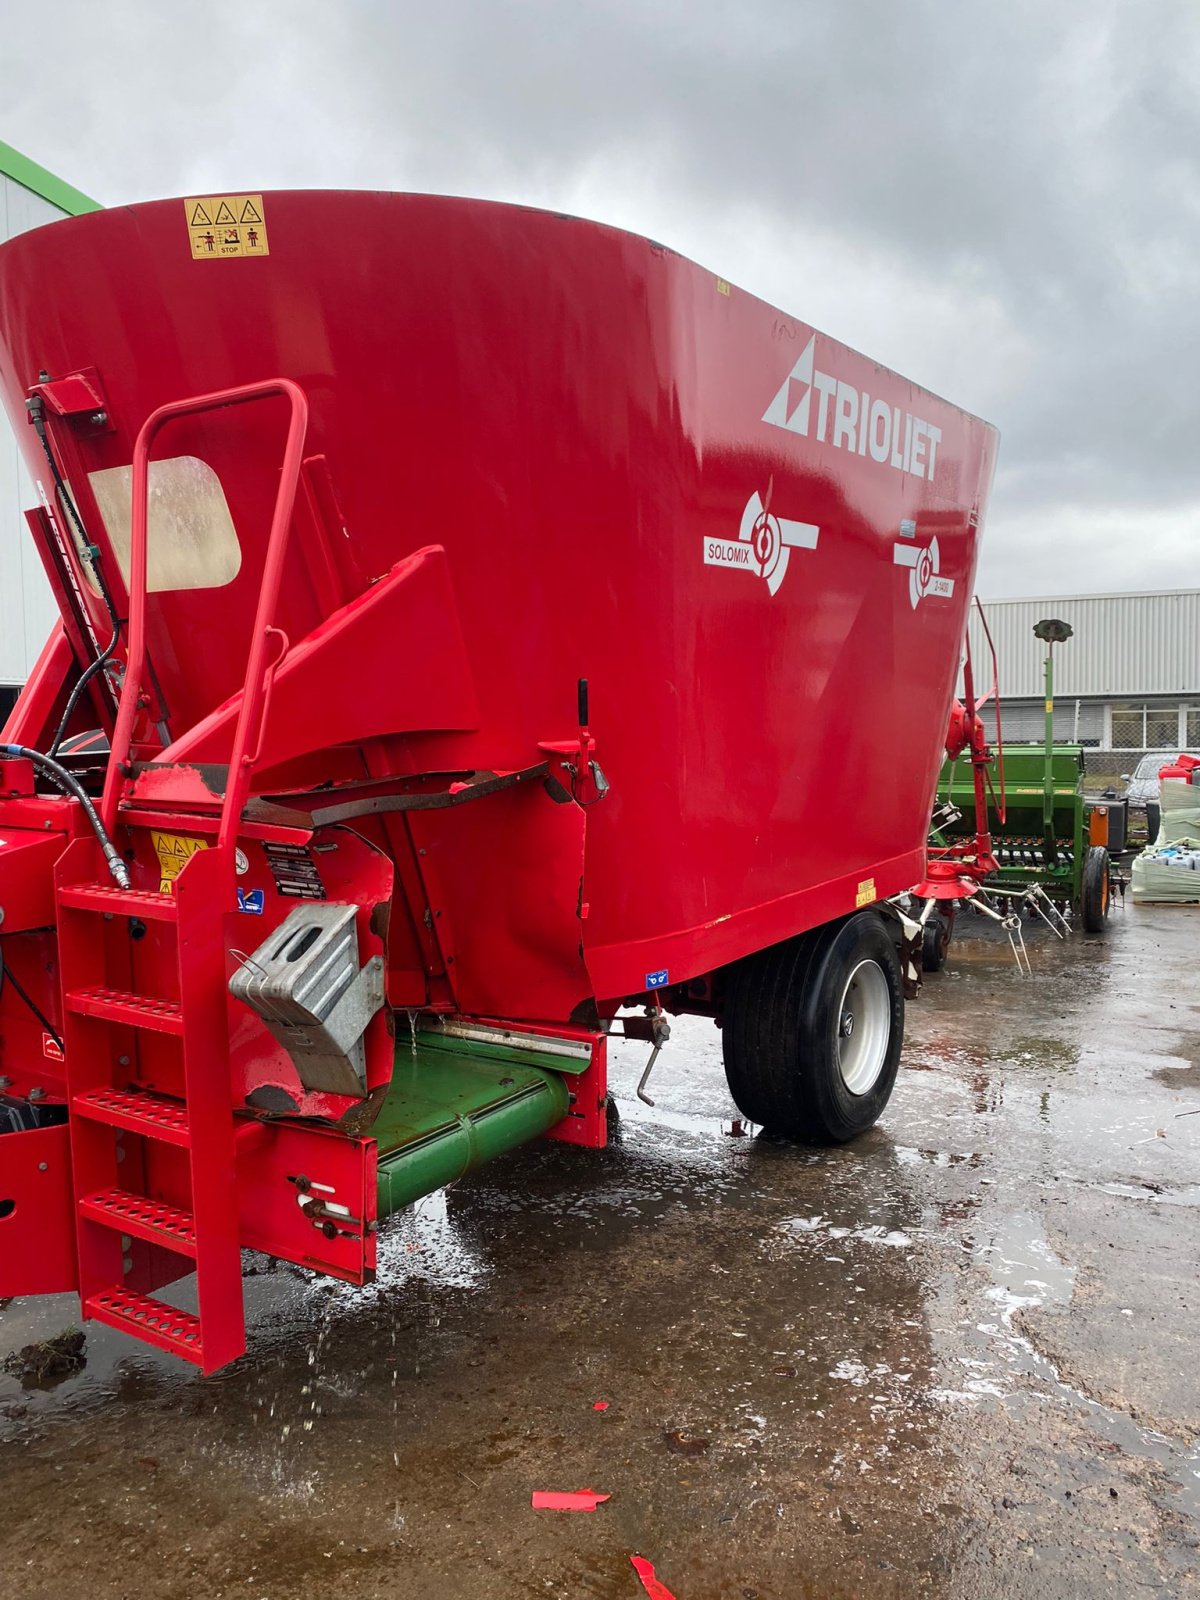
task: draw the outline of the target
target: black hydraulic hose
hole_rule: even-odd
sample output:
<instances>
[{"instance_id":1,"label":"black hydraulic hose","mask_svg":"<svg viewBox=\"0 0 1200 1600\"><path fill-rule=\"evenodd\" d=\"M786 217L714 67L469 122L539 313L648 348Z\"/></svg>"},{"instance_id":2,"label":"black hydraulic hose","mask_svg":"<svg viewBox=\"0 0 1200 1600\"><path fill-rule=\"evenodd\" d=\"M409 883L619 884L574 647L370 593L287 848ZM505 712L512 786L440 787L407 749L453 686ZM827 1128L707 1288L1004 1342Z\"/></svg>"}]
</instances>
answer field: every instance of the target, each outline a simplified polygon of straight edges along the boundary
<instances>
[{"instance_id":1,"label":"black hydraulic hose","mask_svg":"<svg viewBox=\"0 0 1200 1600\"><path fill-rule=\"evenodd\" d=\"M97 547L91 542L66 484L61 475L47 435L44 414L44 403L39 395L26 403L29 414L47 460L54 483L56 500L61 510L65 509L78 534L80 558L87 560L94 574L112 626L112 634L108 644L80 675L69 697L49 751L51 758L56 757L72 716L86 687L111 659L119 640L121 624L108 586L104 576Z\"/></svg>"},{"instance_id":2,"label":"black hydraulic hose","mask_svg":"<svg viewBox=\"0 0 1200 1600\"><path fill-rule=\"evenodd\" d=\"M80 803L100 844L113 879L122 890L130 889L130 880L126 864L107 833L91 799L77 779L54 759L27 746L16 744L0 744L0 756L27 759L40 769L62 791Z\"/></svg>"},{"instance_id":3,"label":"black hydraulic hose","mask_svg":"<svg viewBox=\"0 0 1200 1600\"><path fill-rule=\"evenodd\" d=\"M0 996L6 981L10 984L17 995L39 1022L44 1030L48 1033L60 1050L64 1050L64 1043L61 1035L20 983L10 969L5 968L2 946L0 948Z\"/></svg>"}]
</instances>

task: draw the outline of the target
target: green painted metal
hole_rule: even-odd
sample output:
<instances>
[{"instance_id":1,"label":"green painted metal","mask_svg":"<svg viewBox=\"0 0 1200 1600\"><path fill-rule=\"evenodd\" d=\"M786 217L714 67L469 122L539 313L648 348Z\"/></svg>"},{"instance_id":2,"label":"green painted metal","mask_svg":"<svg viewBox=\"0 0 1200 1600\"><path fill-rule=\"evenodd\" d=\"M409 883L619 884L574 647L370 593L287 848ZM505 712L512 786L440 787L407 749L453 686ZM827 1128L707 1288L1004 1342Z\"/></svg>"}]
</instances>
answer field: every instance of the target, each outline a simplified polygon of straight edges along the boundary
<instances>
[{"instance_id":1,"label":"green painted metal","mask_svg":"<svg viewBox=\"0 0 1200 1600\"><path fill-rule=\"evenodd\" d=\"M537 1052L486 1046L422 1032L411 1042L399 1040L389 1092L370 1130L378 1145L378 1215L380 1219L453 1181L487 1161L546 1132L567 1114L570 1093L553 1056L543 1056L543 1067L513 1057L533 1057Z\"/></svg>"},{"instance_id":2,"label":"green painted metal","mask_svg":"<svg viewBox=\"0 0 1200 1600\"><path fill-rule=\"evenodd\" d=\"M1045 747L1041 743L1003 746L1007 818L1002 825L994 814L990 820L995 851L1001 863L999 872L987 881L1013 889L1036 882L1042 884L1053 899L1078 901L1082 891L1082 876L1086 847L1086 823L1083 793L1083 751L1079 745L1053 745L1048 759ZM954 804L963 814L962 820L942 834L948 840L974 834L974 788L969 761L945 762L937 787L938 802ZM1045 861L1046 816L1048 806L1055 861ZM1043 859L1025 859L1040 854Z\"/></svg>"},{"instance_id":3,"label":"green painted metal","mask_svg":"<svg viewBox=\"0 0 1200 1600\"><path fill-rule=\"evenodd\" d=\"M1053 733L1053 649L1052 644L1047 647L1045 662L1045 733L1044 748L1045 762L1043 778L1044 797L1043 814L1043 835L1046 860L1051 860L1055 854L1055 791L1053 769L1054 738Z\"/></svg>"},{"instance_id":4,"label":"green painted metal","mask_svg":"<svg viewBox=\"0 0 1200 1600\"><path fill-rule=\"evenodd\" d=\"M69 215L78 215L103 209L100 203L79 191L4 142L0 140L0 172Z\"/></svg>"},{"instance_id":5,"label":"green painted metal","mask_svg":"<svg viewBox=\"0 0 1200 1600\"><path fill-rule=\"evenodd\" d=\"M591 1059L590 1051L579 1055L561 1055L549 1049L543 1050L531 1047L527 1044L506 1044L492 1039L478 1040L461 1037L435 1029L422 1031L418 1036L421 1048L473 1059L530 1065L572 1075L582 1074L588 1069ZM526 1040L532 1036L524 1034Z\"/></svg>"}]
</instances>

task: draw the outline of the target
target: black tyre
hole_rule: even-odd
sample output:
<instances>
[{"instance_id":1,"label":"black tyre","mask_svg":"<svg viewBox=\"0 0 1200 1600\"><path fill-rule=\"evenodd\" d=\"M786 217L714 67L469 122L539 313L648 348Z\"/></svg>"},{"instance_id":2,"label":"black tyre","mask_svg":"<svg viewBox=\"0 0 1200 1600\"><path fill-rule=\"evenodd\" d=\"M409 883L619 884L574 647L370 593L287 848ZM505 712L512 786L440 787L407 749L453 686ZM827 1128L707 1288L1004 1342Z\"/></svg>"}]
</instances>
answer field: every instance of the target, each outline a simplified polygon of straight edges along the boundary
<instances>
[{"instance_id":1,"label":"black tyre","mask_svg":"<svg viewBox=\"0 0 1200 1600\"><path fill-rule=\"evenodd\" d=\"M808 1143L846 1142L872 1127L886 1106L895 1081L903 1038L904 1002L900 962L886 926L878 913L867 911L749 956L730 969L723 1025L724 1064L731 1094L745 1117L772 1132Z\"/></svg>"},{"instance_id":2,"label":"black tyre","mask_svg":"<svg viewBox=\"0 0 1200 1600\"><path fill-rule=\"evenodd\" d=\"M934 912L927 921L923 929L922 967L925 972L937 972L943 966L950 942L950 930L947 921Z\"/></svg>"},{"instance_id":3,"label":"black tyre","mask_svg":"<svg viewBox=\"0 0 1200 1600\"><path fill-rule=\"evenodd\" d=\"M1105 929L1110 903L1109 860L1108 852L1103 846L1089 848L1085 860L1081 896L1081 912L1084 929L1090 933L1102 933Z\"/></svg>"},{"instance_id":4,"label":"black tyre","mask_svg":"<svg viewBox=\"0 0 1200 1600\"><path fill-rule=\"evenodd\" d=\"M1160 802L1152 801L1146 803L1146 815L1147 843L1152 846L1157 839L1160 827L1161 815Z\"/></svg>"}]
</instances>

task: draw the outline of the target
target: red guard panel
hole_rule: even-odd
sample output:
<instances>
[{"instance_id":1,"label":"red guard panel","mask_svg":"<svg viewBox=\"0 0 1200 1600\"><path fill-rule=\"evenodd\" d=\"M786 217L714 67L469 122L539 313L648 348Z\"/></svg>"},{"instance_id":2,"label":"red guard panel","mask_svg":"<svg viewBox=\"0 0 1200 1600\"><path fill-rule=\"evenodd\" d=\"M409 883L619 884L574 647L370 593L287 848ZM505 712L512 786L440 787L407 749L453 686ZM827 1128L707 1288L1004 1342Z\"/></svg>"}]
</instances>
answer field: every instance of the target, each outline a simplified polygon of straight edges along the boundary
<instances>
[{"instance_id":1,"label":"red guard panel","mask_svg":"<svg viewBox=\"0 0 1200 1600\"><path fill-rule=\"evenodd\" d=\"M470 730L477 726L479 715L444 549L431 546L398 563L384 578L339 610L289 652L276 675L261 761L264 770L329 745L368 740L383 734L433 728ZM218 709L169 748L162 759L193 762L227 762L241 696ZM387 668L373 673L363 670L371 661Z\"/></svg>"},{"instance_id":2,"label":"red guard panel","mask_svg":"<svg viewBox=\"0 0 1200 1600\"><path fill-rule=\"evenodd\" d=\"M64 1124L20 1133L5 1134L0 1143L0 1297L70 1291L78 1288L68 1126Z\"/></svg>"}]
</instances>

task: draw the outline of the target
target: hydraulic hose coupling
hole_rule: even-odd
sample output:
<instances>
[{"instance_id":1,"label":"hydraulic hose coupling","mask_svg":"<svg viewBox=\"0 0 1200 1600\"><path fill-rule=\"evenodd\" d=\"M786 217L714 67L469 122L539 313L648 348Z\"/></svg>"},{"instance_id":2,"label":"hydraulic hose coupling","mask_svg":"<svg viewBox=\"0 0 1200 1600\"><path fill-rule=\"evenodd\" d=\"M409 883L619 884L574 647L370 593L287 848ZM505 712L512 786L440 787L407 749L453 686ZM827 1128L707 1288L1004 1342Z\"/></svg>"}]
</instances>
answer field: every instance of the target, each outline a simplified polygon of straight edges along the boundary
<instances>
[{"instance_id":1,"label":"hydraulic hose coupling","mask_svg":"<svg viewBox=\"0 0 1200 1600\"><path fill-rule=\"evenodd\" d=\"M91 799L76 778L60 763L42 752L23 745L0 743L0 755L33 762L60 791L79 802L100 844L111 875L119 888L127 892L132 885L126 865L107 833Z\"/></svg>"},{"instance_id":2,"label":"hydraulic hose coupling","mask_svg":"<svg viewBox=\"0 0 1200 1600\"><path fill-rule=\"evenodd\" d=\"M105 839L101 841L103 852L111 874L118 887L125 892L131 888L131 882L128 870L125 863L117 850L110 840Z\"/></svg>"}]
</instances>

